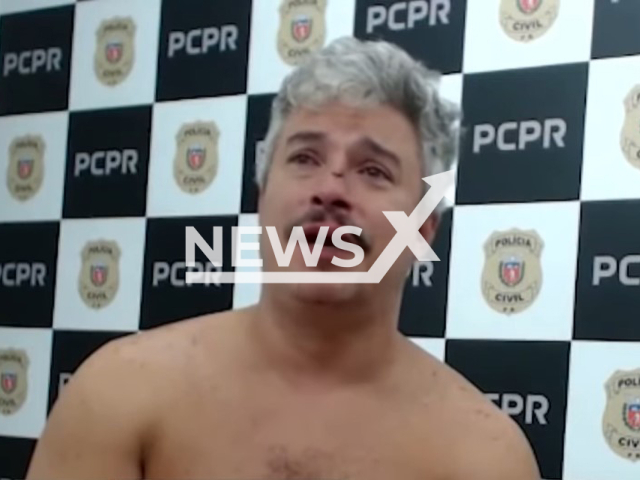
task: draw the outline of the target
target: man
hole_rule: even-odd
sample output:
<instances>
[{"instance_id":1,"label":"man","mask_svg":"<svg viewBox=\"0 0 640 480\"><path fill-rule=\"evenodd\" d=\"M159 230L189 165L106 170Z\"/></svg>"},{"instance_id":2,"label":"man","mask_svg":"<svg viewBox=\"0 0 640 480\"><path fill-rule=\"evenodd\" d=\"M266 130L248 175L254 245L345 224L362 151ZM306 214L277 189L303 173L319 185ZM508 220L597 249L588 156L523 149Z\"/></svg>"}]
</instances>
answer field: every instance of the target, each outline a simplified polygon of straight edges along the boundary
<instances>
[{"instance_id":1,"label":"man","mask_svg":"<svg viewBox=\"0 0 640 480\"><path fill-rule=\"evenodd\" d=\"M270 479L419 480L535 480L540 478L534 456L521 430L463 377L401 335L397 327L403 287L414 257L408 247L379 284L263 284L258 305L175 323L108 343L85 361L62 391L36 448L27 480L159 479L254 480ZM333 256L349 260L353 255L325 243L317 266L307 266L298 247L288 267L278 267L267 235L261 235L265 271L367 271L396 233L383 211L411 212L425 193L424 177L450 169L455 153L457 111L437 93L437 76L390 44L345 38L332 43L287 77L274 103L266 153L257 166L260 225L276 227L282 245L286 245L294 226L303 226L306 238L313 243L321 226L329 227L328 238L338 226L351 225L363 229L360 236L343 237L365 250L364 262L355 267L343 268L330 263ZM433 213L419 230L428 243L434 238L438 215Z\"/></svg>"}]
</instances>

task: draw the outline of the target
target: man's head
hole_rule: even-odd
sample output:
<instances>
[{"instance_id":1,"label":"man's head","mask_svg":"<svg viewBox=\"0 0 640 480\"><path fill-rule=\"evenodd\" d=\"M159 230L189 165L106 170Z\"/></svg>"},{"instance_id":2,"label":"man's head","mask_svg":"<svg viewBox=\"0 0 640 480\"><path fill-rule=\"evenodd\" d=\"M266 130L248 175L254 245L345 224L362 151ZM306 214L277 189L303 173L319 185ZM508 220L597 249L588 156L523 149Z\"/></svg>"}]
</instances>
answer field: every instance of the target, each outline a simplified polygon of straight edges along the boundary
<instances>
[{"instance_id":1,"label":"man's head","mask_svg":"<svg viewBox=\"0 0 640 480\"><path fill-rule=\"evenodd\" d=\"M265 149L256 166L256 178L259 188L258 212L261 226L276 226L282 246L286 246L294 226L304 227L312 248L319 225L329 226L328 240L334 228L345 225L362 228L361 236L342 239L357 243L365 252L364 261L356 267L344 268L330 263L333 257L352 259L354 254L341 250L325 248L317 267L306 267L300 250L296 249L289 267L278 268L268 235L262 235L262 256L265 271L367 271L397 232L382 211L404 211L408 216L425 193L427 186L421 178L451 169L457 152L459 109L438 95L439 75L412 59L406 52L387 42L363 42L350 36L335 41L309 58L285 79L272 105L271 122L265 141ZM299 285L290 287L290 292L316 302L330 302L349 299L376 291L369 285ZM415 257L407 248L382 281L386 288L401 287ZM438 214L434 213L419 231L430 243L435 233Z\"/></svg>"}]
</instances>

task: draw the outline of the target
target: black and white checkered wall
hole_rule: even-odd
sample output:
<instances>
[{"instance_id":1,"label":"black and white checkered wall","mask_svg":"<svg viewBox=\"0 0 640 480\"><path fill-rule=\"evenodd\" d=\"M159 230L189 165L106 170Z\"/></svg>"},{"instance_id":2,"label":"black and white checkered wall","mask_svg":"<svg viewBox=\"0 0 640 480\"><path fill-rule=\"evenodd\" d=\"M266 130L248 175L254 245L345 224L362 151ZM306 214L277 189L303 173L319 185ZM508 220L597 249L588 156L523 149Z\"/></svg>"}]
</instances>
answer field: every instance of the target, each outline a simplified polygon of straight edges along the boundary
<instances>
[{"instance_id":1,"label":"black and white checkered wall","mask_svg":"<svg viewBox=\"0 0 640 480\"><path fill-rule=\"evenodd\" d=\"M462 105L467 133L462 141L453 206L447 211L434 247L442 261L417 265L407 283L399 328L414 341L464 374L520 424L534 447L545 479L584 480L633 480L640 478L640 28L640 0L86 0L0 0L0 479L22 479L35 444L60 389L86 357L110 339L205 313L237 308L257 300L258 285L184 285L184 226L195 226L204 238L211 238L212 226L256 225L254 163L267 127L269 103L283 78L304 55L343 35L392 40L443 74L442 94Z\"/></svg>"}]
</instances>

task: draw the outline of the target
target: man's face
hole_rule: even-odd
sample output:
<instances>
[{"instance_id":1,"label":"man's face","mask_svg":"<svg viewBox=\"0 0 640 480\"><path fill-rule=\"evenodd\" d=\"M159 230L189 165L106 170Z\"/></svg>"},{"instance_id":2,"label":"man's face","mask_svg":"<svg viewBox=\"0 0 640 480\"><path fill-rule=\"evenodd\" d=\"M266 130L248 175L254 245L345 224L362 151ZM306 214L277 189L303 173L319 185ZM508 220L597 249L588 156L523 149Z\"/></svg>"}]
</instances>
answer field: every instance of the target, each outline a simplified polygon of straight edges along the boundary
<instances>
[{"instance_id":1,"label":"man's face","mask_svg":"<svg viewBox=\"0 0 640 480\"><path fill-rule=\"evenodd\" d=\"M312 251L319 226L330 227L317 267L307 267L300 248L296 246L290 266L278 268L266 229L261 236L264 271L367 271L397 233L382 211L402 211L409 215L422 196L424 186L417 135L409 121L395 109L387 106L360 108L334 103L315 110L300 108L293 112L285 123L277 141L265 189L260 192L258 208L261 227L273 226L277 229L281 245L285 249L294 226L303 227ZM359 245L365 252L363 263L355 267L340 267L330 263L333 257L350 260L354 254L331 246L331 234L335 228L347 225L362 228L361 234L353 238L343 234L342 239ZM402 282L413 257L410 250L406 249L385 278ZM427 241L431 241L435 228L433 215L421 230ZM355 287L342 284L343 294ZM328 289L318 284L307 288Z\"/></svg>"}]
</instances>

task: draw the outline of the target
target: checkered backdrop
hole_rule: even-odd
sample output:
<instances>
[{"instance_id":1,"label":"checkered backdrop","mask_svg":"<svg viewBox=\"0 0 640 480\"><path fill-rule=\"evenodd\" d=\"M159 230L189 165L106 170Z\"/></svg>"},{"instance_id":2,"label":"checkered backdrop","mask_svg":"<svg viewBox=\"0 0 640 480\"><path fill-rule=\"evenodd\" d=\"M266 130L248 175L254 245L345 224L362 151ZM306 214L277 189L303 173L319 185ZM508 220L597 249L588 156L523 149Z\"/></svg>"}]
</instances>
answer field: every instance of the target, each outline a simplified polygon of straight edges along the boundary
<instances>
[{"instance_id":1,"label":"checkered backdrop","mask_svg":"<svg viewBox=\"0 0 640 480\"><path fill-rule=\"evenodd\" d=\"M23 479L35 444L59 391L82 361L104 343L118 337L201 314L244 306L256 300L260 288L254 285L184 285L184 226L193 226L208 240L214 226L256 225L256 189L253 183L254 164L267 128L269 104L282 79L304 55L343 35L391 40L444 74L441 93L462 105L467 135L462 139L453 206L446 211L434 248L442 261L417 264L407 281L399 328L421 346L458 370L519 423L534 447L545 479L586 480L628 480L640 478L640 200L640 35L640 1L627 0L221 0L0 0L0 376L0 479Z\"/></svg>"}]
</instances>

